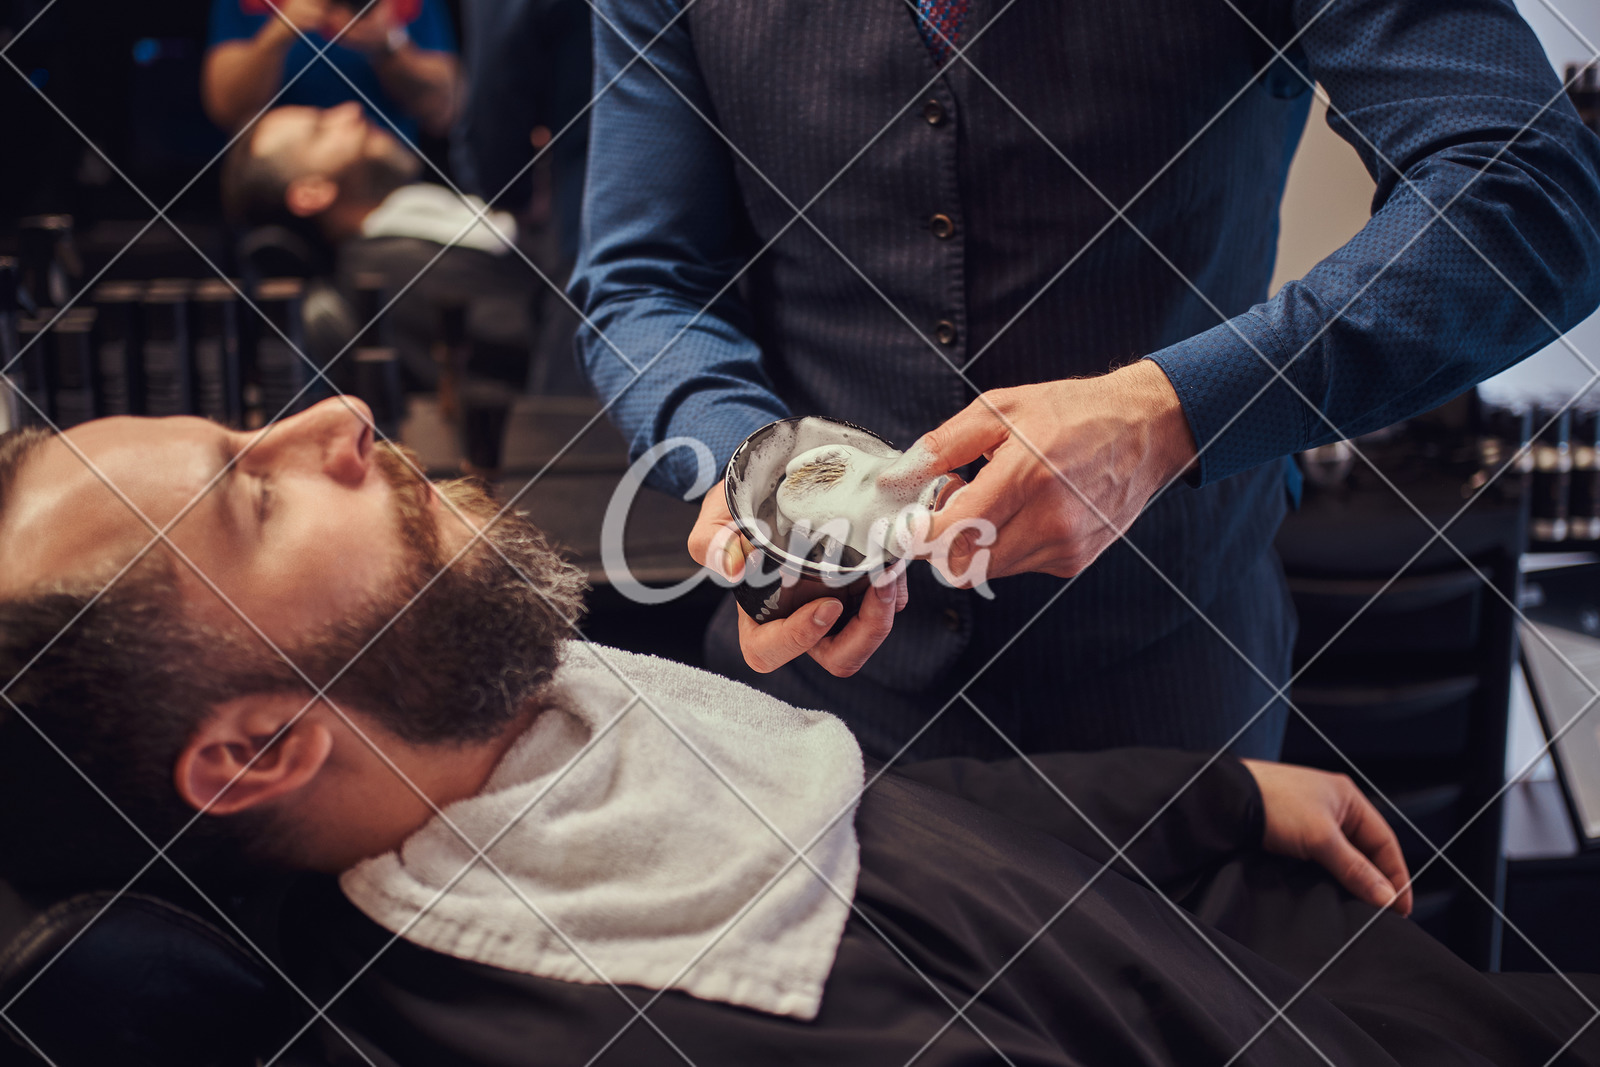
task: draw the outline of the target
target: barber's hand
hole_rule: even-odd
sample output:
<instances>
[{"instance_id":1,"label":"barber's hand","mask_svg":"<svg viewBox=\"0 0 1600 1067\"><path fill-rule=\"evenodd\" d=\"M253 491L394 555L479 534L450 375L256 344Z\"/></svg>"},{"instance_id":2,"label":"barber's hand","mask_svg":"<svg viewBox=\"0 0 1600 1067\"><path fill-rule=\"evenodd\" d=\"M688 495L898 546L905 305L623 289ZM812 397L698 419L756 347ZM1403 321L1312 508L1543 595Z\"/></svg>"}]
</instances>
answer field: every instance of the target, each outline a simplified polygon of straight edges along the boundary
<instances>
[{"instance_id":1,"label":"barber's hand","mask_svg":"<svg viewBox=\"0 0 1600 1067\"><path fill-rule=\"evenodd\" d=\"M926 539L932 545L964 523L970 531L954 538L946 559L936 552L933 561L955 585L971 586L979 580L1032 571L1068 577L1084 569L1133 521L1150 498L1191 463L1197 451L1176 394L1160 368L1150 360L1143 360L1098 378L1066 380L989 391L921 440L937 471L950 471L983 457L990 461L970 483L954 492L932 518ZM974 521L990 523L997 533L993 543L981 549ZM982 549L990 553L986 565L973 571L974 554Z\"/></svg>"},{"instance_id":2,"label":"barber's hand","mask_svg":"<svg viewBox=\"0 0 1600 1067\"><path fill-rule=\"evenodd\" d=\"M841 600L826 596L807 604L788 617L759 625L738 607L738 622L741 650L747 663L757 672L768 673L807 653L834 676L845 677L856 673L890 634L895 614L907 604L908 592L903 568L885 572L863 598L856 616L835 636L826 636L844 608ZM688 540L689 552L696 561L731 580L740 579L751 547L739 532L721 492L715 486L703 500L700 514Z\"/></svg>"},{"instance_id":3,"label":"barber's hand","mask_svg":"<svg viewBox=\"0 0 1600 1067\"><path fill-rule=\"evenodd\" d=\"M1242 761L1255 779L1263 797L1266 827L1263 846L1267 851L1320 864L1355 896L1381 909L1392 904L1400 915L1410 915L1413 899L1410 878L1396 835L1374 806L1348 777L1286 764L1246 759Z\"/></svg>"},{"instance_id":4,"label":"barber's hand","mask_svg":"<svg viewBox=\"0 0 1600 1067\"><path fill-rule=\"evenodd\" d=\"M368 55L374 55L385 51L388 46L388 35L398 24L387 0L378 0L358 16L364 0L352 6L341 1L330 4L323 34L330 38L344 31L339 38L340 45Z\"/></svg>"},{"instance_id":5,"label":"barber's hand","mask_svg":"<svg viewBox=\"0 0 1600 1067\"><path fill-rule=\"evenodd\" d=\"M289 41L299 40L295 30L307 33L322 31L326 27L329 14L329 0L271 0L279 13L266 20L261 31Z\"/></svg>"}]
</instances>

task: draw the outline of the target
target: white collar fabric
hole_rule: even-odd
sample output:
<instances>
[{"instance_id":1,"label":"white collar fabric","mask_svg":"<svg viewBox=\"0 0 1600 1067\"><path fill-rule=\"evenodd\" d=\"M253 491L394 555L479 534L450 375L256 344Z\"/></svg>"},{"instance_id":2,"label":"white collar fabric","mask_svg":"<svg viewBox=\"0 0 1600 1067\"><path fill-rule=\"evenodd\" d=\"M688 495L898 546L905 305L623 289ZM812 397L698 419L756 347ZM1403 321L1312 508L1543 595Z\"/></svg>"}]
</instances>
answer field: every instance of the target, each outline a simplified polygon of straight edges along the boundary
<instances>
[{"instance_id":1,"label":"white collar fabric","mask_svg":"<svg viewBox=\"0 0 1600 1067\"><path fill-rule=\"evenodd\" d=\"M351 901L380 925L427 949L497 967L559 980L677 989L701 998L807 1020L815 1018L853 900L860 863L854 818L864 779L860 748L844 724L827 713L800 710L728 679L661 659L572 643L553 684L553 702L508 752L480 795L447 807L444 815L505 874L503 879L437 817L394 852L365 862L343 875L342 887Z\"/></svg>"},{"instance_id":2,"label":"white collar fabric","mask_svg":"<svg viewBox=\"0 0 1600 1067\"><path fill-rule=\"evenodd\" d=\"M501 255L510 251L507 242L516 242L517 222L509 212L491 210L473 225L473 219L484 206L484 201L473 195L460 196L443 186L424 182L406 184L392 193L363 220L361 229L364 237L409 237Z\"/></svg>"}]
</instances>

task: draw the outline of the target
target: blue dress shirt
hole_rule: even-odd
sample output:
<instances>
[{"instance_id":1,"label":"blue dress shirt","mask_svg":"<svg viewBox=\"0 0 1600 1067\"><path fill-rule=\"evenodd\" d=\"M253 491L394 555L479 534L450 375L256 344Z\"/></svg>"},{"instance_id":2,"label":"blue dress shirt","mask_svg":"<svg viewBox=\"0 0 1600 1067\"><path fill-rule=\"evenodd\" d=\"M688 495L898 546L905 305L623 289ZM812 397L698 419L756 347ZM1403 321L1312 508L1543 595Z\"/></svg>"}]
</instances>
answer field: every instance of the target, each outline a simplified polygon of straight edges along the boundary
<instances>
[{"instance_id":1,"label":"blue dress shirt","mask_svg":"<svg viewBox=\"0 0 1600 1067\"><path fill-rule=\"evenodd\" d=\"M1268 300L1150 356L1167 372L1202 450L1194 483L1203 485L1321 443L1363 433L1430 409L1551 342L1600 303L1600 140L1582 126L1537 41L1507 0L1339 2L1318 18L1321 0L1283 4L1296 25L1311 24L1270 75L1288 92L1304 91L1297 69L1322 84L1344 119L1330 115L1330 126L1353 145L1378 183L1372 219L1350 242ZM723 144L618 35L597 25L595 89L619 80L594 106L583 250L571 289L598 330L579 333L579 357L637 455L670 435L703 439L721 463L754 428L789 413L771 385L737 288L723 289L744 263L735 177ZM697 73L693 42L678 0L606 0L598 10L642 47L659 31L648 57L704 114L715 117L714 105ZM652 484L681 492L694 482L695 460L682 449L655 468ZM657 360L639 381L618 351L639 368ZM1190 125L1197 130L1211 115L1195 113ZM1298 389L1334 426L1307 407Z\"/></svg>"},{"instance_id":2,"label":"blue dress shirt","mask_svg":"<svg viewBox=\"0 0 1600 1067\"><path fill-rule=\"evenodd\" d=\"M1135 358L1152 357L1171 379L1202 452L1191 481L1162 492L1123 537L1073 580L1033 573L993 581L994 600L940 586L925 566L910 568L911 601L861 672L841 681L805 657L767 676L743 665L730 604L714 618L706 645L712 666L796 704L840 713L874 755L1005 755L998 733L1031 752L1149 744L1273 757L1282 734L1294 612L1273 546L1292 452L1423 412L1542 346L1600 302L1600 139L1581 125L1533 34L1506 0L1120 0L1115 4L1062 4L1055 0L971 0L966 59L936 65L904 0L597 0L595 101L582 249L572 291L594 325L578 337L582 362L636 455L669 437L698 438L721 464L748 432L789 412L846 417L904 446L988 389L1101 372ZM1279 199L1311 96L1303 73L1322 82L1379 187L1371 222L1342 249L1267 302ZM651 471L654 485L684 492L700 471L693 451L679 448Z\"/></svg>"}]
</instances>

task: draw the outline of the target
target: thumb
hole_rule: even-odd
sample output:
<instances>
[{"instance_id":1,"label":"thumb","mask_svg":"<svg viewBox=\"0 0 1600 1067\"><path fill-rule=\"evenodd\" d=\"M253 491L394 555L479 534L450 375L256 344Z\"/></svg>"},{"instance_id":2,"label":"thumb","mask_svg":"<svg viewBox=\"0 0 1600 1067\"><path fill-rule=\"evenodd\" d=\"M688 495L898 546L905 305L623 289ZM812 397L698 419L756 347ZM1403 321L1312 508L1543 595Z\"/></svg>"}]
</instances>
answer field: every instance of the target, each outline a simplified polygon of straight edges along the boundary
<instances>
[{"instance_id":1,"label":"thumb","mask_svg":"<svg viewBox=\"0 0 1600 1067\"><path fill-rule=\"evenodd\" d=\"M1362 900L1379 908L1385 908L1394 900L1397 890L1369 859L1358 850L1342 833L1335 832L1324 843L1313 849L1313 858L1333 874L1343 887Z\"/></svg>"},{"instance_id":2,"label":"thumb","mask_svg":"<svg viewBox=\"0 0 1600 1067\"><path fill-rule=\"evenodd\" d=\"M1009 431L981 396L935 429L923 435L917 444L917 450L926 453L928 467L938 473L944 473L972 462L995 449L1009 437Z\"/></svg>"}]
</instances>

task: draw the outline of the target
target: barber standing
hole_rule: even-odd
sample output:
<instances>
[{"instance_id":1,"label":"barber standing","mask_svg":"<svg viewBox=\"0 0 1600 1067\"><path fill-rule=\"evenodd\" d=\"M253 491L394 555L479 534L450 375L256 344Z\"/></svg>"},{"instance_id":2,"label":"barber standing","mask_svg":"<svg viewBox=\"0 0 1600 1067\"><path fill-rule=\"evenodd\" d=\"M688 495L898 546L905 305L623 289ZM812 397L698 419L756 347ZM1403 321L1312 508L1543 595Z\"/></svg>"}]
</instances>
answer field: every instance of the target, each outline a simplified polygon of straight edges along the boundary
<instances>
[{"instance_id":1,"label":"barber standing","mask_svg":"<svg viewBox=\"0 0 1600 1067\"><path fill-rule=\"evenodd\" d=\"M1271 756L1281 742L1294 617L1272 541L1293 489L1291 453L1386 425L1433 407L1553 340L1551 331L1510 286L1564 330L1600 302L1600 139L1582 127L1534 36L1507 0L1158 0L1066 5L1050 0L696 0L599 0L596 40L595 103L584 245L573 289L596 327L645 373L639 376L590 330L579 341L589 374L637 453L674 434L701 438L721 463L751 430L790 413L843 417L906 447L922 436L946 470L989 459L936 525L983 517L999 529L989 566L994 599L939 584L928 567L911 568L906 610L870 594L845 631L827 640L828 604L758 627L727 601L707 637L713 666L798 704L842 713L870 752L1007 754L985 717L1027 751L1143 743ZM1267 301L1281 192L1311 96L1297 70L1320 82L1349 121L1332 120L1379 182L1373 218L1349 243ZM698 471L683 448L655 468L654 485L683 492ZM702 557L728 513L711 492L690 544Z\"/></svg>"},{"instance_id":2,"label":"barber standing","mask_svg":"<svg viewBox=\"0 0 1600 1067\"><path fill-rule=\"evenodd\" d=\"M458 66L453 28L440 0L245 0L212 0L209 46L202 73L202 99L209 118L231 132L258 116L291 78L295 80L275 103L330 108L349 100L361 100L381 126L386 116L404 137L414 141L419 130L439 137L449 129L457 103ZM337 37L337 42L318 60L314 52Z\"/></svg>"}]
</instances>

